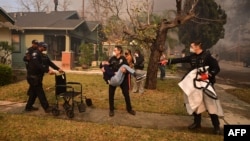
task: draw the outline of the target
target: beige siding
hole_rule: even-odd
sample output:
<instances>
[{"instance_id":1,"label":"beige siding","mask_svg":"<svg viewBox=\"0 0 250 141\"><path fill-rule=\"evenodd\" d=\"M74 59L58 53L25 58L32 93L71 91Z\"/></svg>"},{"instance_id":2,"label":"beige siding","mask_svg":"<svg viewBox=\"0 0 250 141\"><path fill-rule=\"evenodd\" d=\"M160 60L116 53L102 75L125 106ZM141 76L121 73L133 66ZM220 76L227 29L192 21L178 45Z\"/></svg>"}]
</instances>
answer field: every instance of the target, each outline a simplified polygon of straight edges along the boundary
<instances>
[{"instance_id":1,"label":"beige siding","mask_svg":"<svg viewBox=\"0 0 250 141\"><path fill-rule=\"evenodd\" d=\"M33 40L35 39L38 40L38 42L44 41L44 35L40 35L36 34L37 35L28 34L30 35L25 35L25 47L28 48L31 46L32 39Z\"/></svg>"},{"instance_id":2,"label":"beige siding","mask_svg":"<svg viewBox=\"0 0 250 141\"><path fill-rule=\"evenodd\" d=\"M0 41L8 41L9 44L11 44L11 33L9 29L7 28L0 28Z\"/></svg>"}]
</instances>

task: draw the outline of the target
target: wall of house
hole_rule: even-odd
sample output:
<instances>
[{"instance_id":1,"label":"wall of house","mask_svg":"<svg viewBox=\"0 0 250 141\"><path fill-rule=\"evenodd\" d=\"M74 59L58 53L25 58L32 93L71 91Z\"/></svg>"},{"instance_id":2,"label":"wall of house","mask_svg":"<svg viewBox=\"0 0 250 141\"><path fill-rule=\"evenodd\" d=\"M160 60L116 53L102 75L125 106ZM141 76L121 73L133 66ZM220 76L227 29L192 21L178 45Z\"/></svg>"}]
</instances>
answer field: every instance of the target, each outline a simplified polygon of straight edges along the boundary
<instances>
[{"instance_id":1,"label":"wall of house","mask_svg":"<svg viewBox=\"0 0 250 141\"><path fill-rule=\"evenodd\" d=\"M11 33L9 29L7 28L0 28L0 41L8 41L9 43L10 45L11 43Z\"/></svg>"},{"instance_id":2,"label":"wall of house","mask_svg":"<svg viewBox=\"0 0 250 141\"><path fill-rule=\"evenodd\" d=\"M40 34L28 34L30 35L25 35L25 44L24 44L26 48L26 49L30 47L32 44L31 45L32 40L36 39L37 41L38 39L38 42L44 41L44 35L40 35L42 34L38 35Z\"/></svg>"}]
</instances>

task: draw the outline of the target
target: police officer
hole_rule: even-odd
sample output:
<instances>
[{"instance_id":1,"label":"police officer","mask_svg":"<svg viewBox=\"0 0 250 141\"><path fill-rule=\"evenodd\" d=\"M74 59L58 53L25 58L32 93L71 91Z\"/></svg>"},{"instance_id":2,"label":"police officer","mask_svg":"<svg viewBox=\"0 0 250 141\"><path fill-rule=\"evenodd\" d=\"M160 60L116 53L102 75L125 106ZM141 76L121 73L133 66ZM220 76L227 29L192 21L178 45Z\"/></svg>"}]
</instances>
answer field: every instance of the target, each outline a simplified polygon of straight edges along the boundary
<instances>
[{"instance_id":1,"label":"police officer","mask_svg":"<svg viewBox=\"0 0 250 141\"><path fill-rule=\"evenodd\" d=\"M27 49L26 52L25 56L23 58L23 62L24 60L26 67L26 71L28 69L28 65L31 58L32 54L35 50L37 50L38 45L38 41L36 40L32 40L32 46ZM31 95L29 94L32 93L32 90L30 85L28 89L27 95ZM38 110L38 108L33 108L33 110Z\"/></svg>"},{"instance_id":2,"label":"police officer","mask_svg":"<svg viewBox=\"0 0 250 141\"><path fill-rule=\"evenodd\" d=\"M210 83L212 83L213 86L215 82L215 76L220 72L220 68L216 59L212 57L209 51L203 51L202 44L200 41L196 41L192 43L191 44L190 49L191 55L182 58L178 58L167 60L168 64L183 63L190 63L191 67L190 71L201 67L209 66L208 73L209 74L206 74L202 75L202 80L206 80L208 79ZM214 133L216 134L220 134L220 124L219 119L217 114L212 114L208 112L209 114L213 125L214 127ZM194 118L194 122L187 128L191 129L196 129L201 127L201 113L198 113L194 112L193 114ZM205 105L217 109L217 106L214 104L216 103L210 103L210 105ZM204 101L207 101L205 100L207 99L203 98Z\"/></svg>"},{"instance_id":3,"label":"police officer","mask_svg":"<svg viewBox=\"0 0 250 141\"><path fill-rule=\"evenodd\" d=\"M128 65L126 58L123 55L122 57L122 53L123 51L121 46L115 46L115 47L113 51L113 56L109 59L109 63L114 72L117 72L120 67L124 64ZM129 114L133 115L137 114L136 113L132 108L130 100L129 91L128 72L126 72L126 69L122 69L122 70L125 74L124 80L120 86L121 90L122 88L122 93L125 99L126 105L126 109ZM109 107L110 109L109 116L114 116L114 98L116 87L111 85L109 85ZM104 68L102 68L103 73L104 72ZM100 67L102 67L101 65Z\"/></svg>"},{"instance_id":4,"label":"police officer","mask_svg":"<svg viewBox=\"0 0 250 141\"><path fill-rule=\"evenodd\" d=\"M38 45L38 41L36 40L32 40L32 46L27 49L26 52L25 56L23 58L24 63L25 61L26 69L28 68L28 64L30 60L32 53L37 49Z\"/></svg>"},{"instance_id":5,"label":"police officer","mask_svg":"<svg viewBox=\"0 0 250 141\"><path fill-rule=\"evenodd\" d=\"M64 72L52 62L51 61L46 54L41 53L46 50L48 46L47 44L43 42L39 42L38 47L38 49L33 52L30 59L27 72L27 80L30 86L31 90L30 94L29 92L29 97L27 102L25 110L27 111L31 111L38 110L38 108L34 107L33 106L37 97L38 97L39 101L40 101L41 105L46 113L50 112L51 111L51 107L50 107L44 92L42 84L44 73L47 73L54 74L54 71L50 70L49 71L49 66L56 70L60 71L58 72Z\"/></svg>"}]
</instances>

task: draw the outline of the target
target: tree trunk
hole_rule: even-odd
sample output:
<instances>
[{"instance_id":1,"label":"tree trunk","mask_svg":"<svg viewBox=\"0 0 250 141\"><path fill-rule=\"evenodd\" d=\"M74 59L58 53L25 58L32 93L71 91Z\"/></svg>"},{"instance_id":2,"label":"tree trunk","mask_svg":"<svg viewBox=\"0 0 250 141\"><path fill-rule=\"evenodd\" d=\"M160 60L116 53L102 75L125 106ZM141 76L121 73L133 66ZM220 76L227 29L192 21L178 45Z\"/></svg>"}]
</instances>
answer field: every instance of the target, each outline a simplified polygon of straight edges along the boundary
<instances>
[{"instance_id":1,"label":"tree trunk","mask_svg":"<svg viewBox=\"0 0 250 141\"><path fill-rule=\"evenodd\" d=\"M157 75L159 63L160 57L162 52L165 51L165 43L168 29L160 30L161 28L160 26L158 32L156 39L151 48L151 52L149 60L149 62L147 70L147 76L145 84L145 88L148 89L156 89L157 81Z\"/></svg>"}]
</instances>

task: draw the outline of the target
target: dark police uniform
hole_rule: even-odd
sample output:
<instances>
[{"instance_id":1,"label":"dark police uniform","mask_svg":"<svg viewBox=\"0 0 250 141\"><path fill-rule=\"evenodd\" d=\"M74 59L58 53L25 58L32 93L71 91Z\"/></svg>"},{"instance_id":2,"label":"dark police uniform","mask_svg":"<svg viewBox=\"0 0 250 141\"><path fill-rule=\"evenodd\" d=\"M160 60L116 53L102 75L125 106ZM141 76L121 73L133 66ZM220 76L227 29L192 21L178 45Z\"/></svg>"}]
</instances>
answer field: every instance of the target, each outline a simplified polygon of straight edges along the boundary
<instances>
[{"instance_id":1,"label":"dark police uniform","mask_svg":"<svg viewBox=\"0 0 250 141\"><path fill-rule=\"evenodd\" d=\"M32 53L37 49L33 47L29 47L26 51L26 55L24 56L23 61L25 62L26 68L27 70L28 68L28 64L31 58L32 54Z\"/></svg>"},{"instance_id":2,"label":"dark police uniform","mask_svg":"<svg viewBox=\"0 0 250 141\"><path fill-rule=\"evenodd\" d=\"M46 112L50 112L48 111L49 105L43 89L42 82L44 74L45 72L46 74L49 70L49 66L57 70L59 70L59 67L58 67L52 62L51 61L46 54L44 54L38 50L35 50L32 54L29 63L27 72L27 80L30 86L31 90L29 94L29 98L26 105L26 109L30 109L34 103L37 97L39 98L41 105L45 111Z\"/></svg>"},{"instance_id":3,"label":"dark police uniform","mask_svg":"<svg viewBox=\"0 0 250 141\"><path fill-rule=\"evenodd\" d=\"M30 61L32 54L37 48L36 48L32 46L30 47L26 50L26 53L24 57L23 56L23 61L24 61L26 66L26 70L28 70L29 61ZM31 86L29 86L28 90L27 95L29 95L33 92Z\"/></svg>"},{"instance_id":4,"label":"dark police uniform","mask_svg":"<svg viewBox=\"0 0 250 141\"><path fill-rule=\"evenodd\" d=\"M129 113L132 111L132 108L130 100L129 91L129 90L128 73L128 71L125 75L124 80L120 86L120 87L122 90L123 95L125 99L126 104L126 108ZM116 58L115 56L112 56L109 61L110 65L110 67L114 70L112 71L117 72L119 69L123 64L128 65L128 63L125 57L124 56L120 56L120 58ZM114 110L114 98L116 87L111 85L109 85L109 107L111 112L115 111Z\"/></svg>"},{"instance_id":5,"label":"dark police uniform","mask_svg":"<svg viewBox=\"0 0 250 141\"><path fill-rule=\"evenodd\" d=\"M38 44L38 41L36 40L32 40L32 46L27 49L26 52L25 56L23 58L24 63L25 61L26 69L28 69L28 64L31 58L32 54L37 48L38 47L34 47L34 44Z\"/></svg>"},{"instance_id":6,"label":"dark police uniform","mask_svg":"<svg viewBox=\"0 0 250 141\"><path fill-rule=\"evenodd\" d=\"M168 62L168 65L178 63L190 63L191 67L191 68L188 72L192 71L191 70L206 66L209 66L208 72L209 74L209 80L212 84L213 86L216 81L215 76L220 72L220 68L216 59L212 57L209 51L203 51L203 52L197 55L198 54L192 54L189 56L188 56L181 58L170 59ZM215 129L218 128L220 123L219 122L218 115L214 114L209 114L213 125ZM193 127L198 126L200 126L201 120L201 114L199 114L193 113L194 118L194 122Z\"/></svg>"}]
</instances>

